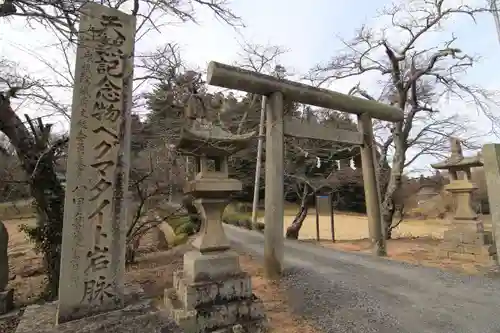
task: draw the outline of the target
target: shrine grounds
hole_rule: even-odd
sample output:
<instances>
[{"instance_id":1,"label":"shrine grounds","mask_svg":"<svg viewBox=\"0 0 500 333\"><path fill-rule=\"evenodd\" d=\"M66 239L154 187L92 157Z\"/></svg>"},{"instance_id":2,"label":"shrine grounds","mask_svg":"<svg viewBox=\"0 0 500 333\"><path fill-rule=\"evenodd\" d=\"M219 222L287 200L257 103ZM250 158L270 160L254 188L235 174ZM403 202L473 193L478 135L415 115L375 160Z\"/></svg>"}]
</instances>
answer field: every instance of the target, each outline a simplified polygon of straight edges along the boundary
<instances>
[{"instance_id":1,"label":"shrine grounds","mask_svg":"<svg viewBox=\"0 0 500 333\"><path fill-rule=\"evenodd\" d=\"M15 300L18 311L8 318L0 318L0 332L10 333L17 324L18 314L22 313L22 307L26 305L36 303L44 285L44 274L40 256L36 254L24 234L18 230L22 223L31 224L35 222L32 210L27 202L16 202L15 207L11 204L0 204L0 214L9 232L9 259L11 278L9 286L15 289ZM444 220L409 220L403 222L394 232L395 239L388 241L388 259L401 261L424 266L429 266L469 274L480 274L486 263L454 259L438 259L435 254L444 230L448 229L448 223ZM182 254L190 248L188 244L175 247L173 250L163 251L156 249L152 235L146 235L142 241L137 264L127 267L126 279L128 283L139 283L149 296L157 296L160 303L165 287L172 284L172 271L182 268ZM368 224L366 216L357 214L339 213L334 216L336 242L331 241L330 217L320 215L320 242L316 242L316 217L314 209L310 209L300 234L300 241L317 243L322 246L343 251L369 253ZM288 304L287 298L278 285L270 282L263 278L263 268L249 256L241 254L243 268L251 273L256 295L263 300L272 326L275 332L282 331L285 326L287 332L315 332L311 325L299 317L295 318ZM285 213L285 230L292 223L297 207L287 206ZM486 230L490 228L489 215L484 218Z\"/></svg>"},{"instance_id":2,"label":"shrine grounds","mask_svg":"<svg viewBox=\"0 0 500 333\"><path fill-rule=\"evenodd\" d=\"M393 232L393 239L387 241L388 259L402 261L412 264L438 268L468 274L483 274L485 270L492 263L460 259L438 258L437 254L438 246L442 240L444 231L452 227L447 219L405 219ZM314 208L310 208L299 235L299 241L316 243L321 246L343 251L366 253L371 253L371 247L368 237L368 220L366 216L361 214L341 212L334 215L335 243L331 239L330 216L319 216L320 242L316 241L316 213ZM293 221L298 208L294 205L286 205L284 217L284 234ZM480 217L484 224L485 230L491 230L491 215L484 215ZM260 211L258 217L258 221L263 222L264 211ZM250 214L236 213L242 218L250 218Z\"/></svg>"},{"instance_id":3,"label":"shrine grounds","mask_svg":"<svg viewBox=\"0 0 500 333\"><path fill-rule=\"evenodd\" d=\"M443 232L450 227L449 221L441 219L405 219L393 232L393 239L388 241L387 245L389 258L395 260L401 260L406 262L475 274L486 264L464 260L438 259L435 254L437 247L443 236ZM319 216L320 241L319 245L344 251L369 253L370 245L368 239L368 221L365 215L350 213L340 212L334 215L335 235L336 242L331 241L330 216ZM33 216L33 211L28 202L21 202L0 204L0 217L5 221L10 221L7 225L10 233L9 252L11 263L23 262L26 267L32 258L23 258L17 259L18 251L14 248L18 247L24 252L26 246L31 247L22 233L18 230L17 226L23 223L30 222ZM316 212L312 207L308 213L300 232L299 240L306 242L316 242ZM298 208L294 205L286 205L284 219L284 233L293 220ZM481 217L486 230L491 230L491 218L488 214ZM151 244L152 240L145 236L144 245L148 252L155 248ZM258 220L263 222L264 211L259 211ZM239 213L244 218L250 218L250 213Z\"/></svg>"},{"instance_id":4,"label":"shrine grounds","mask_svg":"<svg viewBox=\"0 0 500 333\"><path fill-rule=\"evenodd\" d=\"M16 309L3 316L0 316L0 333L14 333L25 306L39 302L39 297L43 289L45 276L42 265L41 257L36 253L24 234L18 229L21 224L35 224L35 218L19 216L10 216L10 219L4 221L9 233L9 261L11 280L8 287L15 290L14 300ZM127 284L140 284L147 296L157 298L159 305L162 301L164 289L172 286L172 271L182 269L183 259L183 254L192 248L189 243L177 246L170 250L162 251L155 248L153 234L146 234L141 243L137 263L127 267L125 278ZM279 285L264 279L263 268L247 254L241 254L240 263L243 269L251 274L254 294L262 300L270 323L271 332L308 333L316 333L313 327L300 317L295 317L290 308L285 294ZM25 215L29 215L29 209L20 207Z\"/></svg>"}]
</instances>

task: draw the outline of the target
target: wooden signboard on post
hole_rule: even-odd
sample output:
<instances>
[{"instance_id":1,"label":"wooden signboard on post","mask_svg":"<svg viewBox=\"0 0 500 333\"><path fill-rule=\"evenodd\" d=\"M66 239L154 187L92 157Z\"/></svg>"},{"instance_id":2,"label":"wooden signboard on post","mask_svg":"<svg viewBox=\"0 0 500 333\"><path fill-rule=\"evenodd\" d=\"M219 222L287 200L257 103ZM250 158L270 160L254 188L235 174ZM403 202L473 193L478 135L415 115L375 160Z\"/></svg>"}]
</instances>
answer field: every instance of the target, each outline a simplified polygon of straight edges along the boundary
<instances>
[{"instance_id":1,"label":"wooden signboard on post","mask_svg":"<svg viewBox=\"0 0 500 333\"><path fill-rule=\"evenodd\" d=\"M324 195L316 195L316 226L317 240L321 240L320 229L320 216L329 217L331 230L331 238L334 243L335 241L334 218L333 202L331 193Z\"/></svg>"}]
</instances>

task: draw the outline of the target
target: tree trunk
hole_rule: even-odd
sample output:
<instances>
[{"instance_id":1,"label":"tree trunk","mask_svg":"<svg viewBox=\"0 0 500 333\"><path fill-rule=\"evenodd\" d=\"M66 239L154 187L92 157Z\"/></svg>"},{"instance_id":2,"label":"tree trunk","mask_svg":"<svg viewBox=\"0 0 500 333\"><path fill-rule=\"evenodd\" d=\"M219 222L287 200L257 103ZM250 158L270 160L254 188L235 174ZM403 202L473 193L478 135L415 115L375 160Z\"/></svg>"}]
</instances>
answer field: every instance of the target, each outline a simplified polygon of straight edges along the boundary
<instances>
[{"instance_id":1,"label":"tree trunk","mask_svg":"<svg viewBox=\"0 0 500 333\"><path fill-rule=\"evenodd\" d=\"M52 300L57 296L59 281L60 253L62 237L64 199L64 189L55 171L54 151L48 150L47 139L37 140L36 133L30 133L25 125L11 107L9 92L5 93L0 92L0 131L6 135L15 149L23 169L28 175L30 187L30 194L34 197L37 208L38 217L36 230L30 234L34 237L38 247L43 253L44 264L47 272L48 282L45 296ZM50 130L50 125L45 128L47 135ZM44 126L39 122L40 132ZM33 126L32 131L36 131Z\"/></svg>"},{"instance_id":2,"label":"tree trunk","mask_svg":"<svg viewBox=\"0 0 500 333\"><path fill-rule=\"evenodd\" d=\"M7 229L2 221L0 221L0 292L4 291L8 284L9 280L9 266L8 249L8 245L9 237Z\"/></svg>"},{"instance_id":3,"label":"tree trunk","mask_svg":"<svg viewBox=\"0 0 500 333\"><path fill-rule=\"evenodd\" d=\"M126 243L126 252L125 261L127 265L136 263L136 258L137 250L139 249L141 237L137 234L136 238Z\"/></svg>"},{"instance_id":4,"label":"tree trunk","mask_svg":"<svg viewBox=\"0 0 500 333\"><path fill-rule=\"evenodd\" d=\"M402 123L397 123L393 132L394 138L395 150L392 162L392 166L381 209L382 218L384 230L383 231L386 239L391 239L392 235L392 231L391 227L396 209L395 200L402 184L402 174L404 169L406 148L402 133Z\"/></svg>"},{"instance_id":5,"label":"tree trunk","mask_svg":"<svg viewBox=\"0 0 500 333\"><path fill-rule=\"evenodd\" d=\"M38 214L37 227L41 233L40 243L44 258L44 265L47 273L48 281L46 292L47 299L56 299L59 285L60 259L62 239L64 204L65 192L53 168L54 163L52 157L46 158L42 157L38 166L39 170L35 170L33 179L30 185L32 195L35 199Z\"/></svg>"},{"instance_id":6,"label":"tree trunk","mask_svg":"<svg viewBox=\"0 0 500 333\"><path fill-rule=\"evenodd\" d=\"M298 239L299 233L304 221L307 216L308 210L307 199L309 195L309 185L305 184L301 200L301 204L298 212L291 225L287 228L286 235L286 239Z\"/></svg>"}]
</instances>

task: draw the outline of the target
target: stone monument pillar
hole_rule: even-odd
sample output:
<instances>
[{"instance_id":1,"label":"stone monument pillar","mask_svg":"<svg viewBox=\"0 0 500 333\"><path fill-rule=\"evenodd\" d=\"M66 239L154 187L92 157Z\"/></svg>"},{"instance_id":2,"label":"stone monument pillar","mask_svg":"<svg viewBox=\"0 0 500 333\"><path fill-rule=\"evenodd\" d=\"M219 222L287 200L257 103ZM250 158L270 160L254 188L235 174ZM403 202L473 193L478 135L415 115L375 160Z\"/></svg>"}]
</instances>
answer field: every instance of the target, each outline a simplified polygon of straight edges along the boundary
<instances>
[{"instance_id":1,"label":"stone monument pillar","mask_svg":"<svg viewBox=\"0 0 500 333\"><path fill-rule=\"evenodd\" d=\"M260 330L264 314L262 304L252 296L251 280L249 275L241 270L237 253L231 249L222 225L222 214L229 201L229 195L242 189L241 181L229 178L228 171L228 157L237 151L246 147L255 134L234 135L227 131L220 125L207 119L212 119L202 113L188 119L177 148L185 154L193 157L196 162L196 176L185 184L184 192L195 198L194 203L202 218L201 230L192 244L195 249L184 255L183 271L174 272L174 288L165 291L165 305L178 325L188 333L221 332L230 332L235 325L242 325L248 333ZM196 114L192 109L186 111L187 116Z\"/></svg>"},{"instance_id":2,"label":"stone monument pillar","mask_svg":"<svg viewBox=\"0 0 500 333\"><path fill-rule=\"evenodd\" d=\"M463 157L460 141L455 138L451 138L451 155L447 160L432 165L433 169L444 170L448 170L450 180L449 184L445 186L445 190L451 193L454 200L455 205L451 223L451 229L444 232L443 244L439 249L439 254L441 257L471 259L475 259L479 257L494 258L496 251L491 232L484 231L484 226L482 221L478 220L478 216L472 207L471 199L473 191L478 188L471 182L471 168L483 166L480 155L469 157Z\"/></svg>"},{"instance_id":3,"label":"stone monument pillar","mask_svg":"<svg viewBox=\"0 0 500 333\"><path fill-rule=\"evenodd\" d=\"M108 333L142 332L147 333L180 332L174 329L163 330L169 323L168 319L147 300L132 296L141 296L125 287L125 250L127 226L128 186L129 167L133 57L135 30L135 17L95 2L86 2L81 9L70 134L61 258L59 301L27 307L16 329L16 333L65 333L69 332Z\"/></svg>"},{"instance_id":4,"label":"stone monument pillar","mask_svg":"<svg viewBox=\"0 0 500 333\"><path fill-rule=\"evenodd\" d=\"M124 303L124 283L126 218L130 152L131 105L134 38L135 34L135 17L90 1L83 7L78 44L69 147L62 246L58 315L59 323L96 313L123 307Z\"/></svg>"}]
</instances>

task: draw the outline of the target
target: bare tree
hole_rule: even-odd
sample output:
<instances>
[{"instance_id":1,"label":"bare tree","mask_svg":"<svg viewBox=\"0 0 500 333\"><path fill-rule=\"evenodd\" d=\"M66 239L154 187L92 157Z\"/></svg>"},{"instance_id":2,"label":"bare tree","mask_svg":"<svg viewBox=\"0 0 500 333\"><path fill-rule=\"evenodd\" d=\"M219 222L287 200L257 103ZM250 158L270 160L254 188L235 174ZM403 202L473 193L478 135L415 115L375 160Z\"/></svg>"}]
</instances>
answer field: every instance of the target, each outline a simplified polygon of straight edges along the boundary
<instances>
[{"instance_id":1,"label":"bare tree","mask_svg":"<svg viewBox=\"0 0 500 333\"><path fill-rule=\"evenodd\" d=\"M423 154L440 154L446 141L445 137L463 130L456 115L448 116L437 110L437 102L447 98L455 98L467 103L474 103L476 107L497 124L499 119L489 111L487 101L492 97L486 90L465 83L464 75L474 64L477 59L464 53L455 46L457 38L451 33L446 34L450 37L439 45L429 48L422 47L422 42L428 35L441 31L445 24L462 16L474 20L479 13L490 12L487 8L456 4L452 1L438 0L410 0L383 10L381 19L388 18L391 22L389 28L378 31L362 26L351 41L343 41L346 49L333 58L326 64L316 66L311 72L311 78L321 84L336 80L363 76L368 73L377 73L383 88L369 91L358 84L352 89L351 93L397 106L404 111L405 117L404 121L393 125L375 123L376 128L386 132L377 143L381 152L379 164L384 175L384 166L391 162L391 171L386 169L387 179L382 206L383 223L385 227L386 237L392 237L390 232L394 213L396 209L395 198L400 187L404 169Z\"/></svg>"},{"instance_id":2,"label":"bare tree","mask_svg":"<svg viewBox=\"0 0 500 333\"><path fill-rule=\"evenodd\" d=\"M21 104L25 106L29 102L33 103L32 107L39 110L44 109L50 114L61 114L69 121L70 107L70 97L63 101L55 96L70 96L75 80L73 73L76 50L76 34L82 6L90 2L95 2L130 13L137 17L137 26L135 36L135 42L139 41L145 36L152 33L161 33L162 28L171 24L187 22L191 21L197 23L196 12L200 9L205 7L212 11L216 18L236 28L243 25L241 19L229 9L227 0L183 0L179 1L163 0L77 0L73 1L65 0L21 0L11 1L7 0L0 4L0 20L25 19L28 26L33 29L41 29L53 36L54 42L51 53L57 51L58 55L55 61L47 60L45 56L34 50L17 46L20 51L28 54L46 67L52 79L38 79L37 91L29 90L24 95ZM144 91L160 81L170 74L164 69L173 67L170 61L176 61L179 53L178 47L173 44L168 43L154 50L135 50L136 65L134 79L134 106L140 108ZM13 63L13 67L21 65Z\"/></svg>"},{"instance_id":3,"label":"bare tree","mask_svg":"<svg viewBox=\"0 0 500 333\"><path fill-rule=\"evenodd\" d=\"M229 9L227 0L213 0L209 1L199 0L182 0L178 1L164 0L96 0L93 1L114 8L124 10L132 4L131 14L139 18L138 25L139 38L152 30L158 30L163 26L177 22L196 22L196 11L202 7L208 7L218 19L233 26L242 25L241 19ZM22 17L27 19L27 23L34 27L38 24L72 42L76 42L77 27L82 6L93 0L5 0L0 6L0 17Z\"/></svg>"},{"instance_id":4,"label":"bare tree","mask_svg":"<svg viewBox=\"0 0 500 333\"><path fill-rule=\"evenodd\" d=\"M57 67L44 61L43 57L32 54L47 65L52 71L57 79L52 83L16 71L19 65L6 60L0 54L0 131L5 134L14 148L23 168L29 178L30 191L37 204L39 217L37 227L33 229L25 227L25 231L37 242L37 247L42 250L48 275L47 296L56 297L58 289L60 253L64 198L64 190L55 170L55 161L67 142L67 137L54 142L50 141L52 125L43 123L42 118L22 120L16 111L22 111L26 101L30 99L46 107L53 114L63 114L69 118L69 105L55 99L54 89L72 89L74 81L72 74L77 28L81 7L90 0L65 0L5 0L0 5L0 20L8 20L14 18L24 18L29 26L35 29L44 29L55 38L63 55L62 62L64 67ZM152 31L159 31L162 26L172 23L172 19L183 22L196 21L195 11L201 7L209 7L219 19L233 26L241 25L241 20L229 10L225 0L204 1L200 0L183 0L179 1L161 0L135 0L131 2L122 0L101 0L102 4L119 9L125 9L127 5L132 4L131 14L138 18L136 41ZM13 104L16 99L21 103Z\"/></svg>"},{"instance_id":5,"label":"bare tree","mask_svg":"<svg viewBox=\"0 0 500 333\"><path fill-rule=\"evenodd\" d=\"M253 44L249 42L245 42L241 44L241 51L238 53L239 59L235 64L239 67L260 73L280 75L285 78L287 74L285 69L279 63L282 55L289 51L279 45L267 45ZM253 93L250 97L251 99L249 106L241 118L239 123L237 133L241 133L242 129L246 122L250 111L254 111L262 97ZM282 69L281 73L277 72L276 69Z\"/></svg>"},{"instance_id":6,"label":"bare tree","mask_svg":"<svg viewBox=\"0 0 500 333\"><path fill-rule=\"evenodd\" d=\"M284 49L278 46L264 46L255 44L246 43L242 45L242 51L240 55L241 59L237 64L241 67L260 73L272 73L276 76L283 75L285 71L283 67L277 63L280 56L286 52ZM267 99L265 96L260 96L261 104L258 133L258 141L256 157L257 160L255 170L254 188L252 210L252 217L251 222L255 227L257 220L257 213L260 189L261 189L260 183L262 164L262 157L265 114L265 110ZM253 94L248 108L244 113L238 126L237 133L240 134L245 123L247 121L249 110L254 109L256 105L259 96ZM274 62L274 68L272 67Z\"/></svg>"},{"instance_id":7,"label":"bare tree","mask_svg":"<svg viewBox=\"0 0 500 333\"><path fill-rule=\"evenodd\" d=\"M133 216L128 228L126 243L126 262L131 263L135 262L136 253L139 247L140 241L145 234L162 223L181 216L187 216L186 212L181 205L172 204L168 198L171 181L170 176L162 166L162 163L158 163L156 153L150 151L147 158L139 158L134 160L131 176L132 183L130 187L133 194L133 201L131 213ZM174 163L167 161L167 163L172 169ZM141 164L140 166L134 164Z\"/></svg>"},{"instance_id":8,"label":"bare tree","mask_svg":"<svg viewBox=\"0 0 500 333\"><path fill-rule=\"evenodd\" d=\"M15 149L23 169L28 174L31 195L35 198L38 215L37 229L25 229L37 243L37 248L43 252L45 266L49 275L48 296L56 296L52 293L57 290L59 275L59 260L63 213L64 190L55 172L55 162L58 152L67 144L67 137L54 143L49 142L51 125L45 125L39 117L36 122L28 118L24 123L11 107L11 99L16 97L16 92L32 83L25 82L20 85L14 85L4 91L0 90L0 129L10 140Z\"/></svg>"}]
</instances>

